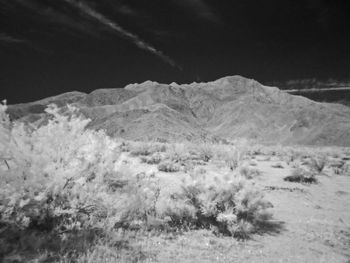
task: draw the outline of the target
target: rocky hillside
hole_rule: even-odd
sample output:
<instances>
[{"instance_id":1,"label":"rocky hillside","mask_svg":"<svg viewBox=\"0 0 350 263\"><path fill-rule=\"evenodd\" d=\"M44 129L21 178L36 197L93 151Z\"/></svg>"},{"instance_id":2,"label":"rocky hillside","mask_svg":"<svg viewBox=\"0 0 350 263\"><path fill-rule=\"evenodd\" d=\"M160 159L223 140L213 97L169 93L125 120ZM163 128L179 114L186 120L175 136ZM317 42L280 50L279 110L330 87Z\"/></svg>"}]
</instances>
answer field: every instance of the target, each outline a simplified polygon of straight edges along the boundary
<instances>
[{"instance_id":1,"label":"rocky hillside","mask_svg":"<svg viewBox=\"0 0 350 263\"><path fill-rule=\"evenodd\" d=\"M244 78L240 76L230 76L206 83L196 83L179 85L175 83L167 84L161 84L149 81L139 84L131 84L122 89L106 89L96 90L89 94L77 92L72 92L31 103L8 106L10 115L14 119L20 119L34 123L40 123L44 116L43 110L50 102L63 106L68 103L78 106L84 115L92 119L89 127L95 129L105 129L110 136L119 136L127 139L176 141L183 140L206 140L235 139L243 137L265 143L350 146L350 108L342 105L316 102L303 97L288 94L274 87L264 86L253 80Z\"/></svg>"}]
</instances>

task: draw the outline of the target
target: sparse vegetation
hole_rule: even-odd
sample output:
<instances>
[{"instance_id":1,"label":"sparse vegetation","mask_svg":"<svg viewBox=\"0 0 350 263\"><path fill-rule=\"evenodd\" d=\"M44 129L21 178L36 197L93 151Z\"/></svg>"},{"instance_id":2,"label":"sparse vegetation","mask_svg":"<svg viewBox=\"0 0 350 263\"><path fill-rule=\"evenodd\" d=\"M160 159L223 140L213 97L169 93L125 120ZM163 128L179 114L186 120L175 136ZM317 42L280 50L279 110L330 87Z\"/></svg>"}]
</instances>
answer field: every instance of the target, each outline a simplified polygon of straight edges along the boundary
<instances>
[{"instance_id":1,"label":"sparse vegetation","mask_svg":"<svg viewBox=\"0 0 350 263\"><path fill-rule=\"evenodd\" d=\"M238 143L226 145L179 143L167 144L156 142L140 142L113 140L103 133L85 129L90 121L82 117L76 109L69 106L65 112L52 105L46 111L51 116L48 122L39 127L33 127L17 122L11 122L5 112L6 106L0 104L0 139L1 143L0 156L0 262L19 262L117 262L162 261L156 257L166 242L184 247L182 237L202 231L201 241L207 238L209 244L205 249L229 236L239 239L247 239L255 233L263 233L280 230L280 224L274 224L270 209L273 205L262 195L265 189L269 198L274 194L286 193L295 195L307 193L305 185L288 184L281 180L290 167L296 167L290 176L284 177L285 181L303 183L317 183L317 174L332 172L342 175L349 174L349 164L339 153L337 160L327 159L326 154L319 153L315 154L302 150L297 154L289 149L275 148L269 150L260 146L254 151L248 149L247 145ZM271 163L260 163L251 160L256 154L263 155L266 160L273 156L274 168L281 168L281 164L275 162L286 159L289 154L295 157L285 169L271 169ZM267 187L262 180L272 175L276 177ZM348 195L346 191L337 191L343 196ZM313 158L317 164L309 164ZM152 248L159 245L157 252ZM342 180L347 178L334 176Z\"/></svg>"},{"instance_id":2,"label":"sparse vegetation","mask_svg":"<svg viewBox=\"0 0 350 263\"><path fill-rule=\"evenodd\" d=\"M191 159L191 155L189 151L190 150L188 146L187 148L186 145L177 143L175 144L170 145L166 152L166 159L167 159L175 163L182 164L183 164L190 159Z\"/></svg>"},{"instance_id":3,"label":"sparse vegetation","mask_svg":"<svg viewBox=\"0 0 350 263\"><path fill-rule=\"evenodd\" d=\"M239 175L224 176L212 178L208 175L195 174L191 176L183 183L181 192L171 196L172 201L165 207L165 214L171 218L173 223L180 225L188 225L188 227L192 227L209 228L214 226L220 232L242 238L246 238L253 232L258 230L260 224L269 220L271 216L267 209L272 205L264 199L262 193L243 177Z\"/></svg>"},{"instance_id":4,"label":"sparse vegetation","mask_svg":"<svg viewBox=\"0 0 350 263\"><path fill-rule=\"evenodd\" d=\"M155 153L164 152L166 151L166 145L164 144L153 142L155 143L136 142L132 142L130 146L131 150L130 151L131 155L136 156L146 156L151 155Z\"/></svg>"},{"instance_id":5,"label":"sparse vegetation","mask_svg":"<svg viewBox=\"0 0 350 263\"><path fill-rule=\"evenodd\" d=\"M284 168L281 163L277 163L270 166L273 168L277 168L282 169Z\"/></svg>"},{"instance_id":6,"label":"sparse vegetation","mask_svg":"<svg viewBox=\"0 0 350 263\"><path fill-rule=\"evenodd\" d=\"M347 173L348 171L349 173L349 168L345 161L341 160L342 161L332 162L329 166L333 171L333 173L339 175L343 175Z\"/></svg>"},{"instance_id":7,"label":"sparse vegetation","mask_svg":"<svg viewBox=\"0 0 350 263\"><path fill-rule=\"evenodd\" d=\"M172 162L168 160L164 161L160 163L159 162L158 169L159 171L172 173L173 172L178 172L180 170L180 166L179 165Z\"/></svg>"},{"instance_id":8,"label":"sparse vegetation","mask_svg":"<svg viewBox=\"0 0 350 263\"><path fill-rule=\"evenodd\" d=\"M230 169L232 171L233 171L242 165L243 161L245 157L246 153L244 150L237 147L234 147L234 148L226 150L223 156L223 158L226 164Z\"/></svg>"},{"instance_id":9,"label":"sparse vegetation","mask_svg":"<svg viewBox=\"0 0 350 263\"><path fill-rule=\"evenodd\" d=\"M162 160L162 155L159 153L155 153L150 156L141 156L140 158L142 162L149 164L159 164Z\"/></svg>"},{"instance_id":10,"label":"sparse vegetation","mask_svg":"<svg viewBox=\"0 0 350 263\"><path fill-rule=\"evenodd\" d=\"M284 178L285 181L303 183L316 183L317 181L317 180L314 173L311 172L299 167L293 170L292 174Z\"/></svg>"},{"instance_id":11,"label":"sparse vegetation","mask_svg":"<svg viewBox=\"0 0 350 263\"><path fill-rule=\"evenodd\" d=\"M239 170L241 175L245 177L247 179L253 179L260 175L261 174L260 171L254 168L251 168L247 166L242 166Z\"/></svg>"},{"instance_id":12,"label":"sparse vegetation","mask_svg":"<svg viewBox=\"0 0 350 263\"><path fill-rule=\"evenodd\" d=\"M205 144L199 144L201 145L197 145L194 149L191 150L194 152L199 156L199 158L205 162L207 162L211 160L214 156L214 154L213 145Z\"/></svg>"},{"instance_id":13,"label":"sparse vegetation","mask_svg":"<svg viewBox=\"0 0 350 263\"><path fill-rule=\"evenodd\" d=\"M310 158L310 160L306 163L309 165L310 169L318 173L319 175L322 172L325 167L327 163L327 157L325 156L316 156L318 157Z\"/></svg>"}]
</instances>

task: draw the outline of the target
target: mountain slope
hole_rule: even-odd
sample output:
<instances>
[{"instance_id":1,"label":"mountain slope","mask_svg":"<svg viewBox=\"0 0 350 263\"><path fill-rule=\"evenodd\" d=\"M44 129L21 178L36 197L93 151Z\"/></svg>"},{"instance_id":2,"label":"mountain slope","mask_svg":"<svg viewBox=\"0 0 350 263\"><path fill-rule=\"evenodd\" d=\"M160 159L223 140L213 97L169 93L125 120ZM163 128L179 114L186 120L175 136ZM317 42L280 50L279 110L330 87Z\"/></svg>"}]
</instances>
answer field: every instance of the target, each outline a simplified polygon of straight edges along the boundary
<instances>
[{"instance_id":1,"label":"mountain slope","mask_svg":"<svg viewBox=\"0 0 350 263\"><path fill-rule=\"evenodd\" d=\"M206 83L195 83L179 85L175 83L167 84L161 84L149 81L139 84L131 84L122 89L111 89L97 90L89 94L80 93L64 94L44 100L27 104L13 105L9 107L10 117L17 118L36 119L40 117L45 106L49 103L55 102L62 106L68 102L79 107L84 115L92 119L89 127L95 129L105 129L110 136L119 136L128 139L150 140L155 139L171 141L188 140L216 140L220 138L235 139L243 137L266 143L329 145L350 146L350 108L339 104L319 103L300 96L291 95L281 91L277 88L264 86L253 80L237 76L230 76Z\"/></svg>"}]
</instances>

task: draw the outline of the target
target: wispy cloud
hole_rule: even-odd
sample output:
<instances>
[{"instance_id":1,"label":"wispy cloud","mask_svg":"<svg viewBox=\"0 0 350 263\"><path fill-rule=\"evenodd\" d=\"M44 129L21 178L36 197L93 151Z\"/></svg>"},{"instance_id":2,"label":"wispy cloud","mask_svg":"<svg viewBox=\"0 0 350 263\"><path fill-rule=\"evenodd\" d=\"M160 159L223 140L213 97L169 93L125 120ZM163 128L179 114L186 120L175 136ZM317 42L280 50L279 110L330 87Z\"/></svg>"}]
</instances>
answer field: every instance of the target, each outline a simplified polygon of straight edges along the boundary
<instances>
[{"instance_id":1,"label":"wispy cloud","mask_svg":"<svg viewBox=\"0 0 350 263\"><path fill-rule=\"evenodd\" d=\"M82 12L115 32L135 45L139 48L144 50L153 54L165 62L174 67L180 68L175 61L171 58L163 54L163 52L157 49L150 44L144 41L137 35L125 29L117 23L108 18L104 15L91 7L86 3L82 1L70 0L63 0L66 2L77 8Z\"/></svg>"},{"instance_id":2,"label":"wispy cloud","mask_svg":"<svg viewBox=\"0 0 350 263\"><path fill-rule=\"evenodd\" d=\"M185 7L191 8L196 14L199 17L206 20L217 23L221 23L221 19L212 9L204 0L172 0L174 4L181 5Z\"/></svg>"},{"instance_id":3,"label":"wispy cloud","mask_svg":"<svg viewBox=\"0 0 350 263\"><path fill-rule=\"evenodd\" d=\"M275 81L267 84L291 91L302 90L324 90L337 88L339 89L346 88L344 89L349 89L350 85L350 81L342 81L334 79L323 80L319 80L316 78L309 78L305 79L294 79L286 81L280 82L282 81Z\"/></svg>"},{"instance_id":4,"label":"wispy cloud","mask_svg":"<svg viewBox=\"0 0 350 263\"><path fill-rule=\"evenodd\" d=\"M26 40L17 38L7 34L8 33L0 33L0 42L4 43L11 44L26 43L28 41Z\"/></svg>"},{"instance_id":5,"label":"wispy cloud","mask_svg":"<svg viewBox=\"0 0 350 263\"><path fill-rule=\"evenodd\" d=\"M75 13L71 13L62 5L61 8L57 8L57 6L53 6L49 3L41 2L34 0L12 0L12 4L17 3L19 7L25 8L26 11L29 11L33 13L26 12L34 17L34 16L38 18L44 18L46 23L57 25L61 25L58 27L53 27L53 29L66 32L74 35L79 34L83 34L88 35L94 37L99 37L99 33L95 25L88 20L83 20L78 17L73 15ZM12 10L16 9L16 6L12 6ZM44 32L50 35L53 32Z\"/></svg>"},{"instance_id":6,"label":"wispy cloud","mask_svg":"<svg viewBox=\"0 0 350 263\"><path fill-rule=\"evenodd\" d=\"M181 67L170 57L166 55L152 44L147 42L133 32L128 30L115 21L108 17L103 13L96 9L96 5L91 5L93 2L82 0L41 1L35 0L14 0L8 1L4 0L0 0L3 5L0 6L0 13L11 14L15 14L15 10L21 9L21 11L25 11L25 15L34 21L41 21L48 25L48 29L40 32L47 35L55 35L55 31L60 31L78 36L82 34L99 38L103 36L103 32L107 29L122 37L140 49L144 50L154 55L166 63L174 67L181 69ZM105 2L103 6L111 8L112 12L116 12L120 15L131 17L138 20L139 13L128 5L118 1L110 0ZM4 35L0 35L0 41L3 43L18 43L27 41Z\"/></svg>"},{"instance_id":7,"label":"wispy cloud","mask_svg":"<svg viewBox=\"0 0 350 263\"><path fill-rule=\"evenodd\" d=\"M15 37L6 33L2 32L1 34L0 32L0 45L11 47L13 46L22 45L28 48L30 48L37 51L38 52L44 53L51 54L52 52L46 49L39 46L35 43L27 39L26 39Z\"/></svg>"}]
</instances>

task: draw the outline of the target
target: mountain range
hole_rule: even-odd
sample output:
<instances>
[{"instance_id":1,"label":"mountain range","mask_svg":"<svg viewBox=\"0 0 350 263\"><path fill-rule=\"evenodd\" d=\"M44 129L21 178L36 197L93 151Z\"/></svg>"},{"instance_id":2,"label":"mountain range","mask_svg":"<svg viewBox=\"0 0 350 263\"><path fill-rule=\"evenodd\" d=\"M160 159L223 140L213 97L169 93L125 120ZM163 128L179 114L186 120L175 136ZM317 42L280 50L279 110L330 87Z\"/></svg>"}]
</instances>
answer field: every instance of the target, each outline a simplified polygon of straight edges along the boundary
<instances>
[{"instance_id":1,"label":"mountain range","mask_svg":"<svg viewBox=\"0 0 350 263\"><path fill-rule=\"evenodd\" d=\"M275 87L265 86L254 80L238 76L229 76L211 82L203 83L179 84L175 83L165 84L149 81L139 84L130 84L123 88L107 89L99 89L88 94L75 91L33 102L13 105L9 105L8 112L11 118L40 125L46 116L44 110L49 104L54 103L63 108L68 104L76 106L83 115L91 119L88 127L97 130L104 129L108 135L133 140L184 141L227 141L244 138L261 143L277 144L327 145L350 146L350 107L333 103L323 103L314 101L301 96L291 95Z\"/></svg>"}]
</instances>

